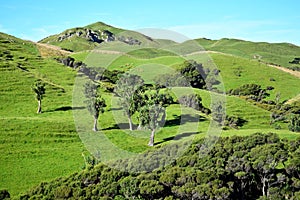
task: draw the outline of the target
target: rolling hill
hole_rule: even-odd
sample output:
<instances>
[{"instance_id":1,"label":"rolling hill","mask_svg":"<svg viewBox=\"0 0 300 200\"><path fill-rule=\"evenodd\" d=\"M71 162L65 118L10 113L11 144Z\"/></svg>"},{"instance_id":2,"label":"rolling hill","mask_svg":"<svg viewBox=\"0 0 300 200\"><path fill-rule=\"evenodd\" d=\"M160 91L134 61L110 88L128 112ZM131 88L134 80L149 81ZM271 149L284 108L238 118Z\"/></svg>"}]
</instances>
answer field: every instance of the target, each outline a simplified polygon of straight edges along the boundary
<instances>
[{"instance_id":1,"label":"rolling hill","mask_svg":"<svg viewBox=\"0 0 300 200\"><path fill-rule=\"evenodd\" d=\"M49 36L43 39L38 43L44 43L59 46L65 50L72 51L76 52L86 50L92 50L98 47L101 43L106 42L111 42L120 41L120 42L132 45L140 45L146 43L153 43L153 40L151 38L136 32L117 28L111 26L101 22L97 22L83 27L72 28L55 35Z\"/></svg>"},{"instance_id":2,"label":"rolling hill","mask_svg":"<svg viewBox=\"0 0 300 200\"><path fill-rule=\"evenodd\" d=\"M213 40L203 38L195 40L204 47L207 51L215 51L229 54L244 58L253 60L262 61L266 63L271 63L285 67L300 66L299 64L294 64L290 63L296 58L300 56L300 47L292 44L286 43L276 43L258 42L254 42L234 39L230 39L226 38L218 40Z\"/></svg>"},{"instance_id":3,"label":"rolling hill","mask_svg":"<svg viewBox=\"0 0 300 200\"><path fill-rule=\"evenodd\" d=\"M59 178L58 182L66 180L63 176L67 176L72 179L89 176L97 170L79 172L86 167L86 159L94 153L81 142L86 137L93 143L97 143L99 138L108 139L112 145L135 154L158 151L162 148L176 142L174 138L179 135L178 142L184 142L195 139L199 141L206 137L205 133L210 125L212 115L206 115L190 108L183 107L178 104L172 104L167 109L166 126L159 130L155 138L157 146L152 149L147 146L150 131L144 130L130 132L119 127L118 125L127 123L122 111L117 103L117 97L109 91L102 92L108 105L104 113L100 116L99 123L103 130L97 134L91 131L79 131L77 120L81 120L89 126L90 122L88 117L82 118L81 113L86 113L85 104L81 99L74 100L74 95L82 90L75 82L88 80L78 69L73 69L57 62L57 58L71 57L78 61L82 61L89 67L95 69L103 67L109 70L129 71L144 78L147 83L152 83L156 75L173 73L185 60L194 60L209 68L214 67L219 69L225 91L235 89L244 84L258 84L265 88L272 86L274 88L265 100L275 100L277 94L280 93L280 102L291 101L295 102L299 101L300 81L297 77L271 66L265 63L275 63L285 67L290 67L289 62L300 55L300 47L289 44L280 44L258 43L229 39L214 40L200 39L179 44L171 41L155 39L135 32L113 27L103 23L99 22L84 27L69 29L61 33L46 38L37 43L22 40L0 32L0 148L0 178L0 189L7 189L14 198L35 186L33 196L43 192L41 188L53 187L42 182ZM258 132L267 133L272 132L278 134L280 138L292 140L300 135L287 129L287 123L279 122L280 129L270 125L270 119L271 111L253 102L237 96L231 96L223 94L226 99L226 113L231 116L237 116L244 120L245 124L237 129L226 127L221 136L245 136ZM43 114L35 114L37 104L30 86L38 79L42 80L46 85L46 95L43 101ZM193 89L192 92L200 95L204 106L210 108L213 96L220 94L202 89ZM171 91L179 97L192 91L183 87L175 87ZM189 117L185 124L180 124L180 114ZM53 186L58 193L61 189ZM133 120L137 123L136 115ZM217 89L222 89L220 84ZM97 166L102 169L101 165Z\"/></svg>"}]
</instances>

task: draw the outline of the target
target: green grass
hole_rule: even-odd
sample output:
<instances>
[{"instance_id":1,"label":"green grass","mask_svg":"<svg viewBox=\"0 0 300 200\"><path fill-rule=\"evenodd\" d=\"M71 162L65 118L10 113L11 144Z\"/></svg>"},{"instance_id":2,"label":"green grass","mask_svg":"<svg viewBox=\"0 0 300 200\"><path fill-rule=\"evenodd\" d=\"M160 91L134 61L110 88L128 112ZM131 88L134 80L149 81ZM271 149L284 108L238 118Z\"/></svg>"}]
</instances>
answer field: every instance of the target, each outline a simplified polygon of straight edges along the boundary
<instances>
[{"instance_id":1,"label":"green grass","mask_svg":"<svg viewBox=\"0 0 300 200\"><path fill-rule=\"evenodd\" d=\"M176 56L177 57L171 56L165 56L156 58L148 59L139 59L131 57L124 55L126 56L122 56L115 60L110 64L109 69L122 69L122 66L124 66L124 64L128 63L136 67L147 64L157 64L166 66L170 66L178 64L183 62L184 60L183 58Z\"/></svg>"},{"instance_id":2,"label":"green grass","mask_svg":"<svg viewBox=\"0 0 300 200\"><path fill-rule=\"evenodd\" d=\"M14 196L43 181L52 180L53 178L70 174L81 169L84 163L81 153L86 151L77 134L75 128L71 110L59 110L64 107L71 107L72 87L75 75L74 72L51 60L44 60L39 57L36 47L32 43L24 41L2 34L0 36L0 48L1 52L9 52L10 58L1 55L0 72L0 120L0 151L1 155L0 162L0 188L6 188ZM31 90L31 86L37 78L43 79L46 83L46 96L43 101L43 110L45 112L40 115L36 114L37 103ZM18 68L17 66L21 67L27 71Z\"/></svg>"},{"instance_id":3,"label":"green grass","mask_svg":"<svg viewBox=\"0 0 300 200\"><path fill-rule=\"evenodd\" d=\"M148 150L149 130L133 131L127 131L127 119L117 103L118 98L109 93L103 93L108 106L99 119L99 127L103 130L96 133L91 130L92 118L84 107L82 92L82 85L86 79L82 77L76 77L76 72L62 65L51 59L44 59L40 57L37 49L34 44L0 33L0 148L0 189L7 188L13 197L44 181L48 181L61 176L66 176L81 169L84 164L82 153L86 155L90 152L96 154L101 148L101 160L105 161L122 157L135 155ZM221 71L226 90L234 88L246 83L257 83L265 87L270 85L276 87L269 98L273 99L276 92L281 92L282 102L299 94L299 79L278 70L248 59L228 55L216 54L200 56L196 55L186 56L173 56L180 51L180 45L172 43L174 51L159 50L122 46L121 53L104 53L100 51L88 52L88 51L72 54L77 60L81 60L93 67L106 67L110 69L130 70L134 73L141 75L147 83L152 82L156 74L172 73L175 66L187 59L194 59L200 61L206 65L210 65L211 59ZM165 126L156 133L155 141L157 147L172 142L176 135L182 136L182 140L194 137L206 137L211 117L189 108L183 107L175 103L167 108L167 120ZM247 121L245 125L238 130L233 129L222 131L221 136L246 135L258 132L277 132L281 137L291 139L296 138L297 134L288 131L285 126L280 130L274 130L269 124L270 113L240 98L226 96L226 114L238 116ZM43 114L36 114L37 103L31 90L31 86L36 79L42 79L46 84L46 95L43 101ZM206 107L210 107L213 98L219 95L203 90L180 88L175 88L171 90L177 98L184 94L195 92L200 94ZM99 49L102 50L111 51L121 44L117 42ZM234 75L235 68L240 68L242 72L240 78ZM171 41L161 41L169 45ZM181 50L183 52L188 52L188 48ZM274 77L275 81L270 82L270 78ZM136 115L132 120L137 123Z\"/></svg>"},{"instance_id":4,"label":"green grass","mask_svg":"<svg viewBox=\"0 0 300 200\"><path fill-rule=\"evenodd\" d=\"M281 96L281 102L292 98L298 95L300 92L299 84L300 84L299 78L297 78L287 73L282 72L282 71L259 62L234 56L233 56L214 53L209 55L210 59L207 55L204 56L194 55L187 57L195 60L204 63L204 66L209 65L213 62L216 67L221 71L220 74L222 78L226 92L230 90L230 89L234 89L244 84L248 84L253 83L261 85L264 89L268 86L273 86L275 89L269 92L271 96L267 98L274 100L277 92L280 92ZM235 75L238 70L240 72L240 76ZM204 58L208 58L209 62L204 60ZM275 81L270 81L271 78L275 79Z\"/></svg>"},{"instance_id":5,"label":"green grass","mask_svg":"<svg viewBox=\"0 0 300 200\"><path fill-rule=\"evenodd\" d=\"M115 69L126 71L135 68L133 72L142 76L146 79L152 79L157 74L169 73L171 69L166 69L169 67L173 68L185 60L192 59L204 64L204 67L213 67L221 70L222 81L226 91L236 88L244 84L259 83L264 89L268 86L272 86L276 89L269 91L270 95L267 99L274 100L276 93L280 92L281 96L281 101L285 101L294 97L300 93L299 84L299 79L289 74L254 60L234 56L215 53L209 54L197 54L184 57L178 56L162 56L158 57L157 51L140 49L138 50L134 50L130 53L136 54L142 57L145 53L145 51L149 53L148 57L156 57L149 59L144 59L133 57L129 55L111 54L105 54L94 52L89 54L85 53L80 53L74 54L74 58L81 58L82 61L85 55L85 61L90 66L98 66L105 67L112 70ZM158 70L151 70L151 66ZM240 72L240 77L236 74ZM163 50L162 55L166 54ZM275 82L270 80L275 79Z\"/></svg>"},{"instance_id":6,"label":"green grass","mask_svg":"<svg viewBox=\"0 0 300 200\"><path fill-rule=\"evenodd\" d=\"M196 41L201 45L207 50L216 51L230 54L234 55L248 59L254 59L254 55L260 55L262 61L270 63L274 63L285 67L292 66L289 62L293 60L295 57L299 57L300 53L300 47L292 44L286 43L275 43L257 42L253 42L233 39L229 39L225 38L220 40L210 40L201 38L203 39L197 39Z\"/></svg>"},{"instance_id":7,"label":"green grass","mask_svg":"<svg viewBox=\"0 0 300 200\"><path fill-rule=\"evenodd\" d=\"M128 54L137 58L147 59L156 58L154 57L171 56L175 56L177 55L173 53L165 50L153 48L142 48L144 49L140 49L129 52Z\"/></svg>"},{"instance_id":8,"label":"green grass","mask_svg":"<svg viewBox=\"0 0 300 200\"><path fill-rule=\"evenodd\" d=\"M269 129L271 128L269 124L270 116L270 112L263 109L255 106L249 102L245 101L244 100L237 97L231 96L227 96L225 97L226 114L232 116L232 115L240 117L245 120L247 121L243 127L240 128L243 129L248 129L248 130L261 128L262 129ZM183 95L189 94L192 93L199 93L202 98L202 102L205 107L210 108L211 108L211 104L212 102L216 102L220 99L224 99L217 96L221 96L220 95L204 90L193 89L179 88L174 88L172 91L176 94L177 98Z\"/></svg>"}]
</instances>

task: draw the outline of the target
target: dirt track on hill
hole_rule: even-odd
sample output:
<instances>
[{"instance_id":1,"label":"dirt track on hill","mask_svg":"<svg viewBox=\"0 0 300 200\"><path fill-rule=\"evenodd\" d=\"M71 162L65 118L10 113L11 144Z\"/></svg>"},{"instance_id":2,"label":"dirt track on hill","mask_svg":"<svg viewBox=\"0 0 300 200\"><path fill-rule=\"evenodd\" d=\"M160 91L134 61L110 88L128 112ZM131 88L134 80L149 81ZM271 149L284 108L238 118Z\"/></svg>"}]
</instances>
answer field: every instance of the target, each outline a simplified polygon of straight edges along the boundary
<instances>
[{"instance_id":1,"label":"dirt track on hill","mask_svg":"<svg viewBox=\"0 0 300 200\"><path fill-rule=\"evenodd\" d=\"M71 52L61 49L60 47L48 44L40 43L35 43L42 57L56 56L60 56L69 55Z\"/></svg>"},{"instance_id":2,"label":"dirt track on hill","mask_svg":"<svg viewBox=\"0 0 300 200\"><path fill-rule=\"evenodd\" d=\"M298 71L294 71L290 69L284 67L276 66L278 65L266 64L269 66L280 70L290 74L298 78L300 78L300 72ZM198 52L194 52L186 55L184 56L189 56L197 54L201 54L210 53L219 54L232 56L236 57L236 56L231 54L215 51L196 51Z\"/></svg>"},{"instance_id":3,"label":"dirt track on hill","mask_svg":"<svg viewBox=\"0 0 300 200\"><path fill-rule=\"evenodd\" d=\"M290 74L298 78L300 78L300 72L299 71L295 71L282 67L275 65L268 64L268 66L273 67L285 72Z\"/></svg>"}]
</instances>

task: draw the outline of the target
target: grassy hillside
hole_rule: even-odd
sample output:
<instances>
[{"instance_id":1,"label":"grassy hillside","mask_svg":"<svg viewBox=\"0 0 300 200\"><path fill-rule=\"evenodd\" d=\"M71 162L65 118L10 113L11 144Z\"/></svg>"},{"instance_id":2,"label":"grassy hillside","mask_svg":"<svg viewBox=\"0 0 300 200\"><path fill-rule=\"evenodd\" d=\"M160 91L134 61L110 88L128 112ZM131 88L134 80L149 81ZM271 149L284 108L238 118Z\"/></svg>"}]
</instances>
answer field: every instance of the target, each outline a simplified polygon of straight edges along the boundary
<instances>
[{"instance_id":1,"label":"grassy hillside","mask_svg":"<svg viewBox=\"0 0 300 200\"><path fill-rule=\"evenodd\" d=\"M111 70L116 69L125 71L136 68L134 73L143 75L144 78L149 79L149 77L154 77L158 74L165 73L169 70L176 68L176 66L186 60L195 60L204 65L204 67L212 67L219 69L226 92L232 89L234 89L244 84L256 83L265 88L269 86L273 86L275 90L269 91L270 95L268 99L274 99L277 93L281 93L281 101L286 101L297 96L300 92L299 83L299 78L275 68L271 67L266 64L258 62L254 60L244 58L220 53L212 53L208 54L204 53L198 53L185 56L176 55L172 51L168 51L163 49L154 50L154 48L142 48L140 49L135 49L126 53L114 54L98 52L85 52L73 54L72 56L77 59L85 62L90 66L97 67L105 67Z\"/></svg>"},{"instance_id":2,"label":"grassy hillside","mask_svg":"<svg viewBox=\"0 0 300 200\"><path fill-rule=\"evenodd\" d=\"M80 98L73 98L77 91L82 93L82 89L76 83L74 88L74 81L86 80L85 76L76 77L76 71L57 63L51 56L59 54L51 54L49 58L42 58L35 44L4 34L0 33L0 103L0 151L1 155L0 162L0 189L6 188L14 196L44 181L48 181L61 176L66 176L81 169L85 163L82 154L88 155L88 149L93 154L95 149L83 145L80 139L87 140L98 147L110 152L110 147L103 146L99 140L104 139L120 149L138 154L148 150L149 130L127 131L127 119L117 103L118 98L109 92L103 94L108 105L104 113L100 116L99 123L103 131L98 133L90 131L76 131L79 122L88 127L91 125L91 116L88 115L83 102ZM281 71L251 59L217 53L207 54L189 54L199 47L190 44L186 46L165 40L159 41L145 38L150 44L145 46L150 48L133 47L119 41L105 43L103 47L92 53L88 51L77 52L70 55L78 60L82 60L91 67L106 67L125 71L130 70L134 73L142 76L148 84L152 82L155 75L160 74L172 73L175 67L187 59L194 59L209 67L213 63L220 69L226 90L233 89L247 83L255 83L260 84L264 87L271 86L275 88L268 99L273 99L277 92L281 92L281 102L299 95L299 79ZM182 107L178 104L173 104L167 108L167 118L165 126L157 132L155 139L157 149L167 144L173 143L174 136L180 136L179 139L201 138L205 137L212 116L201 113L190 108ZM282 130L274 130L269 124L270 112L256 106L240 98L231 96L226 98L226 114L237 116L247 121L239 130L231 129L221 132L225 136L253 134L255 132L275 132L285 138L294 139L298 135L287 130L286 124L282 125ZM46 83L46 95L43 101L43 114L36 114L37 103L31 90L32 85L37 78ZM210 107L212 94L207 91L197 89L190 91L186 88L175 88L171 91L177 94L177 98L188 92L199 93L206 107ZM72 44L76 50L88 49L92 47L85 40L75 39L65 40L66 44L54 44L68 49ZM86 27L92 29L108 29L113 32L123 31L101 23L97 23ZM165 48L153 48L160 42L165 43ZM52 43L51 39L56 37L50 37L42 41ZM181 126L181 115L187 119ZM111 154L107 154L105 158L110 159ZM132 120L137 123L136 115ZM116 47L121 51L113 51Z\"/></svg>"},{"instance_id":3,"label":"grassy hillside","mask_svg":"<svg viewBox=\"0 0 300 200\"><path fill-rule=\"evenodd\" d=\"M0 160L0 189L7 188L13 196L39 183L44 180L50 180L54 178L72 173L81 169L84 163L81 153L87 153L80 140L75 130L72 114L72 89L75 73L52 60L46 60L41 58L37 49L33 43L25 41L0 33L0 50L1 54L0 71L0 89L1 93L0 98L0 151L1 155ZM36 114L37 104L31 86L36 79L41 79L46 82L46 96L43 101L43 110L45 112L40 115Z\"/></svg>"},{"instance_id":4,"label":"grassy hillside","mask_svg":"<svg viewBox=\"0 0 300 200\"><path fill-rule=\"evenodd\" d=\"M268 63L272 63L286 67L292 66L294 65L289 63L295 58L300 56L300 47L292 44L286 43L275 43L257 42L253 42L234 39L230 39L226 38L218 40L211 40L203 38L195 40L207 50L212 51L216 51L234 55L242 57L248 59L254 59L263 61Z\"/></svg>"},{"instance_id":5,"label":"grassy hillside","mask_svg":"<svg viewBox=\"0 0 300 200\"><path fill-rule=\"evenodd\" d=\"M152 39L139 33L132 31L116 28L101 22L97 22L86 26L68 29L58 34L49 36L38 42L45 43L55 45L63 48L69 50L77 52L87 50L92 50L98 47L103 43L107 42L120 41L126 43L140 44L145 43L156 43Z\"/></svg>"},{"instance_id":6,"label":"grassy hillside","mask_svg":"<svg viewBox=\"0 0 300 200\"><path fill-rule=\"evenodd\" d=\"M300 93L299 82L299 78L296 77L277 69L256 61L238 57L216 53L210 54L211 59L207 64L212 61L219 70L223 80L226 92L230 90L230 89L234 89L244 84L256 83L261 85L265 88L268 86L273 86L274 90L270 91L270 95L269 99L274 99L277 92L281 92L281 102L292 98L296 96ZM199 60L200 62L204 60L199 55L195 54L188 57L190 59Z\"/></svg>"}]
</instances>

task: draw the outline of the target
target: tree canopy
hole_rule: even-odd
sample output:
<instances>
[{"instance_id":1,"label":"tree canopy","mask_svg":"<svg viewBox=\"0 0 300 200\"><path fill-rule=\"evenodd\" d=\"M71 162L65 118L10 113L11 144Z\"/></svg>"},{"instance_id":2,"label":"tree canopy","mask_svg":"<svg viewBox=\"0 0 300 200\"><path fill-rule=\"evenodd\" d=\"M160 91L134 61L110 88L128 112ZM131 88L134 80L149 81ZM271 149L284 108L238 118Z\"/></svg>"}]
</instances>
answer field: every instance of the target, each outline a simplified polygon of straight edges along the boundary
<instances>
[{"instance_id":1,"label":"tree canopy","mask_svg":"<svg viewBox=\"0 0 300 200\"><path fill-rule=\"evenodd\" d=\"M124 74L120 76L119 80L117 81L116 86L114 91L117 96L119 96L119 101L120 105L123 109L128 119L129 125L129 129L133 131L133 125L131 117L136 111L136 108L134 100L134 94L137 93L140 88L144 83L143 79L139 76L134 74L124 73Z\"/></svg>"}]
</instances>

